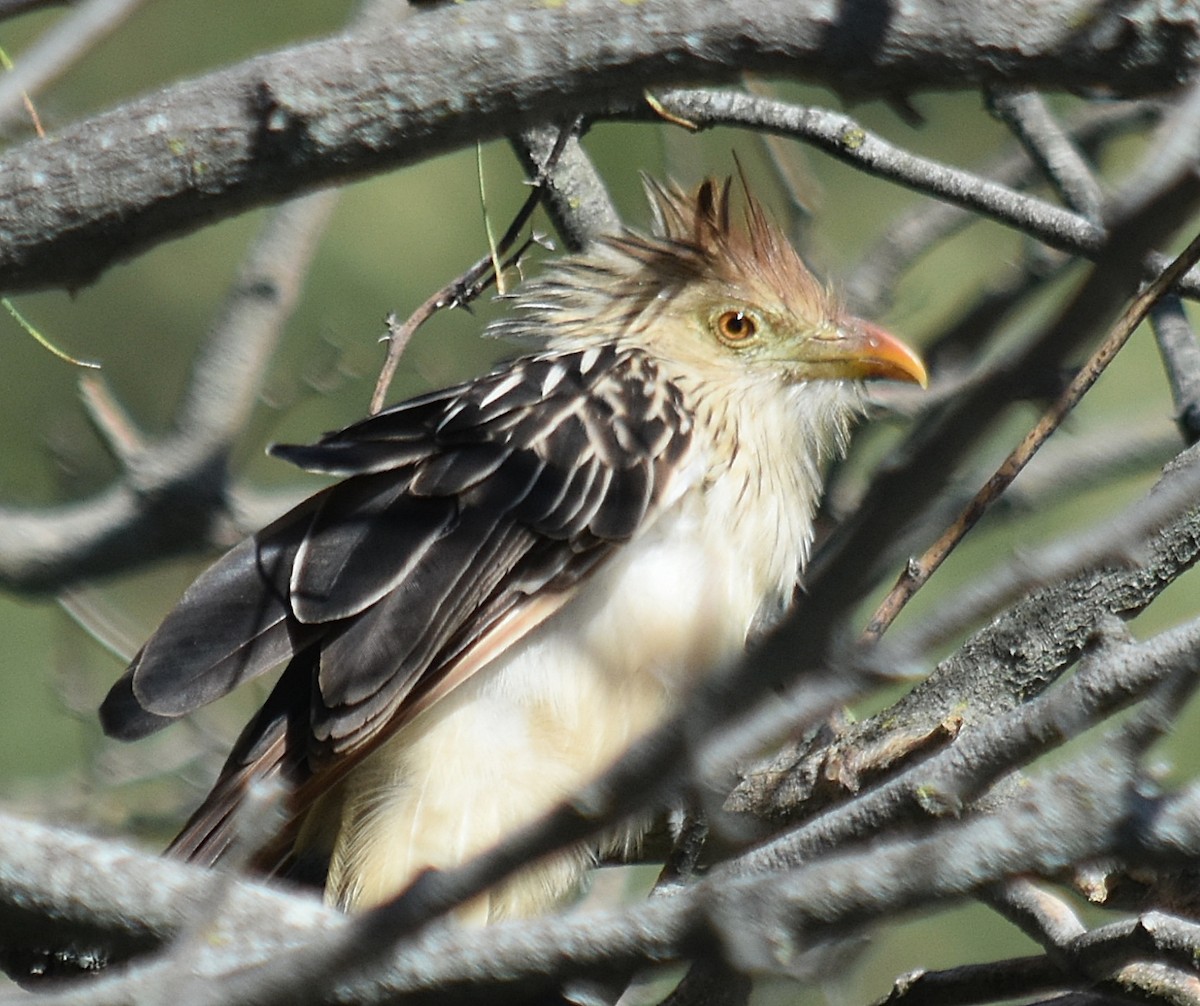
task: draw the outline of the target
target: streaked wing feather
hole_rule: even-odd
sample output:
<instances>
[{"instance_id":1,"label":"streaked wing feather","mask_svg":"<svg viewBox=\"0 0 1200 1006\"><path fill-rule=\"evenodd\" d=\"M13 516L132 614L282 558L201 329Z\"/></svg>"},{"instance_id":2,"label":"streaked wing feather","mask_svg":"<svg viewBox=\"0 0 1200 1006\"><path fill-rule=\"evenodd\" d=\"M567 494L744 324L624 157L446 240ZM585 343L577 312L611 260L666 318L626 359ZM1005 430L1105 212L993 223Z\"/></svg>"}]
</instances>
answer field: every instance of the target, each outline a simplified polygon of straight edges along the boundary
<instances>
[{"instance_id":1,"label":"streaked wing feather","mask_svg":"<svg viewBox=\"0 0 1200 1006\"><path fill-rule=\"evenodd\" d=\"M130 668L116 681L102 702L99 712L102 728L107 735L123 741L131 741L141 739L175 722L175 717L162 716L149 712L135 696L133 688L134 669ZM140 659L140 652L134 659L135 666Z\"/></svg>"},{"instance_id":2,"label":"streaked wing feather","mask_svg":"<svg viewBox=\"0 0 1200 1006\"><path fill-rule=\"evenodd\" d=\"M453 493L461 512L456 525L414 563L392 592L324 645L318 703L311 714L317 747L348 754L399 713L410 690L427 690L449 666L479 644L497 623L550 584L562 592L571 587L617 545L633 536L667 485L689 441L691 426L677 391L665 394L645 356L610 352L583 377L577 365L581 356L527 360L503 376L470 388L468 404L453 403L452 434L459 443L418 466L412 480L426 492ZM609 430L614 416L636 430L647 411L654 420L649 439L661 449L654 457L641 451L618 453L614 437L604 452L620 466L601 463L591 431ZM485 424L509 414L504 456L468 442L464 416L473 415ZM540 396L548 368L559 368L549 405ZM675 430L673 439L660 436L663 427ZM369 435L369 419L358 430Z\"/></svg>"},{"instance_id":3,"label":"streaked wing feather","mask_svg":"<svg viewBox=\"0 0 1200 1006\"><path fill-rule=\"evenodd\" d=\"M269 453L307 471L341 477L346 477L392 471L417 462L428 455L429 443L423 440L405 442L393 440L305 445L275 444L269 448Z\"/></svg>"},{"instance_id":4,"label":"streaked wing feather","mask_svg":"<svg viewBox=\"0 0 1200 1006\"><path fill-rule=\"evenodd\" d=\"M609 470L604 468L594 457L580 464L569 482L567 491L555 509L549 513L539 525L539 530L549 536L571 541L586 533L588 529L587 522L603 502L602 494L609 484Z\"/></svg>"},{"instance_id":5,"label":"streaked wing feather","mask_svg":"<svg viewBox=\"0 0 1200 1006\"><path fill-rule=\"evenodd\" d=\"M479 605L474 618L464 624L431 661L432 666L456 667L468 654L474 654L482 645L491 646L490 637L495 628L504 624L503 632L517 640L523 633L513 628L513 615L534 607L533 599L537 598L539 611L546 617L571 598L573 589L593 567L609 554L611 547L594 542L590 548L576 548L571 562L564 564L560 543L547 539L541 539L524 552L507 577L504 590L496 590ZM425 689L416 689L417 694L423 694L434 682L428 680L421 682ZM540 623L540 619L530 622L521 618L518 622L531 627ZM541 602L548 599L553 603L547 606Z\"/></svg>"},{"instance_id":6,"label":"streaked wing feather","mask_svg":"<svg viewBox=\"0 0 1200 1006\"><path fill-rule=\"evenodd\" d=\"M132 670L132 688L109 699L130 724L144 725L132 705L175 716L227 692L241 678L228 672L227 660L246 649L254 674L267 659L296 654L267 703L240 740L213 793L189 823L176 851L206 857L225 843L230 819L250 780L278 771L298 784L296 815L400 725L412 710L444 694L558 610L592 569L648 522L671 489L691 440L691 422L678 389L660 378L650 358L634 349L605 348L524 358L475 381L372 416L307 448L280 447L275 452L309 468L348 476L263 532L232 561L239 595L257 591L267 619L244 615L246 603L211 597L226 573L206 573L168 620ZM184 639L195 637L206 659L194 662ZM215 621L232 609L241 628L230 630ZM273 559L270 570L259 570L252 548Z\"/></svg>"},{"instance_id":7,"label":"streaked wing feather","mask_svg":"<svg viewBox=\"0 0 1200 1006\"><path fill-rule=\"evenodd\" d=\"M642 463L611 473L613 482L607 489L604 499L607 505L601 507L589 518L589 528L596 537L603 540L621 540L630 537L636 528L641 525L654 498L655 485L654 474L648 462Z\"/></svg>"},{"instance_id":8,"label":"streaked wing feather","mask_svg":"<svg viewBox=\"0 0 1200 1006\"><path fill-rule=\"evenodd\" d=\"M512 456L512 450L506 444L482 443L466 445L446 451L430 459L420 466L408 490L416 496L455 496L468 490L493 474Z\"/></svg>"},{"instance_id":9,"label":"streaked wing feather","mask_svg":"<svg viewBox=\"0 0 1200 1006\"><path fill-rule=\"evenodd\" d=\"M426 394L389 408L342 430L327 434L316 444L273 444L267 449L269 453L308 471L342 477L348 477L398 469L415 463L428 456L433 446L430 435L461 388L448 388Z\"/></svg>"}]
</instances>

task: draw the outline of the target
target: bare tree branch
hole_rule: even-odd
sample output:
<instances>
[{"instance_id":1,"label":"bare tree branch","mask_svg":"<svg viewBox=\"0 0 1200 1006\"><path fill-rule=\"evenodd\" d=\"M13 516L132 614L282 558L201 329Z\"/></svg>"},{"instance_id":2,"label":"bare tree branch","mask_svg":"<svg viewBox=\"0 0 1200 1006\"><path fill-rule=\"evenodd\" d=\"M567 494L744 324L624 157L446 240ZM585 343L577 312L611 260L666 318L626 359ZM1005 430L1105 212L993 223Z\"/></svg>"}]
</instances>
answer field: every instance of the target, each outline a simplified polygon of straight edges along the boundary
<instances>
[{"instance_id":1,"label":"bare tree branch","mask_svg":"<svg viewBox=\"0 0 1200 1006\"><path fill-rule=\"evenodd\" d=\"M1018 598L1048 584L1063 582L1096 568L1134 567L1149 538L1178 511L1189 508L1200 487L1200 466L1191 466L1169 485L1107 522L1032 552L1017 555L1008 565L992 571L985 579L946 604L914 628L887 641L874 656L883 665L901 666L917 662L925 653L948 642Z\"/></svg>"},{"instance_id":2,"label":"bare tree branch","mask_svg":"<svg viewBox=\"0 0 1200 1006\"><path fill-rule=\"evenodd\" d=\"M1160 302L1152 312L1151 317L1155 335L1171 386L1176 413L1176 423L1186 442L1193 443L1200 438L1200 346L1179 300L1173 297Z\"/></svg>"},{"instance_id":3,"label":"bare tree branch","mask_svg":"<svg viewBox=\"0 0 1200 1006\"><path fill-rule=\"evenodd\" d=\"M957 967L943 971L918 971L899 976L887 996L878 1001L877 1006L962 1006L1021 998L1063 990L1066 984L1060 969L1045 956L1033 956Z\"/></svg>"},{"instance_id":4,"label":"bare tree branch","mask_svg":"<svg viewBox=\"0 0 1200 1006\"><path fill-rule=\"evenodd\" d=\"M984 765L992 766L983 772L1006 771L1013 758L1000 748L981 760L981 755L1000 741L1003 745L1022 744L1021 737L1033 738L1035 751L1047 741L1058 744L1065 723L1073 723L1068 735L1085 728L1099 716L1129 696L1143 693L1148 684L1170 675L1176 667L1193 667L1197 631L1194 625L1149 644L1130 644L1124 649L1130 656L1120 656L1117 651L1105 652L1094 666L1095 684L1089 685L1081 678L1078 686L1059 692L1043 701L1044 711L1024 710L1004 721L997 721L987 729L964 737L972 737L971 745L948 752L946 758L935 759L919 770L912 792L923 793L926 800L936 793L944 800L965 782L964 769L975 778L974 787L981 785L979 774ZM782 863L768 847L745 858L737 872L775 869ZM802 859L810 859L820 848L836 849L826 833L819 846L804 845L811 850ZM322 953L307 981L316 981L315 973L325 974L329 959ZM382 916L373 923L393 937L406 927L382 926ZM947 779L946 770L958 781L951 784L932 782L936 778ZM278 974L262 986L277 989ZM1105 777L1104 792L1112 792L1112 778ZM284 1000L298 992L294 987L282 993ZM289 974L296 961L278 967ZM796 849L796 838L786 840L787 848ZM1038 729L1051 731L1037 741ZM360 925L370 925L372 916L365 916ZM311 949L303 960L313 961ZM602 924L596 933L609 933ZM852 828L853 834L862 834L861 828ZM881 826L877 818L873 827Z\"/></svg>"},{"instance_id":5,"label":"bare tree branch","mask_svg":"<svg viewBox=\"0 0 1200 1006\"><path fill-rule=\"evenodd\" d=\"M1129 21L1095 0L1086 19L1073 0L1044 0L1026 4L1018 20L1003 0L965 6L950 41L939 4L906 4L885 21L872 20L865 7L847 6L836 19L784 0L763 0L751 10L687 0L665 7L626 4L616 0L581 0L567 9L498 0L487 9L487 32L451 5L422 12L395 29L310 43L179 84L73 126L0 157L0 219L7 221L0 251L0 290L86 284L113 262L174 234L310 187L398 166L463 144L636 100L644 88L749 69L819 79L844 93L893 95L925 87L968 85L986 80L1034 86L1099 87L1127 96L1172 87L1200 50L1200 13L1174 10ZM1066 228L1075 244L1097 246L1095 233L1073 223Z\"/></svg>"},{"instance_id":6,"label":"bare tree branch","mask_svg":"<svg viewBox=\"0 0 1200 1006\"><path fill-rule=\"evenodd\" d=\"M843 486L867 485L858 509L828 536L791 614L609 770L547 816L469 862L422 876L388 905L348 918L305 898L0 815L0 962L14 970L129 959L125 967L46 991L49 1003L375 1003L413 994L430 1003L616 996L660 962L692 966L667 1004L743 1004L757 972L824 978L868 927L911 911L982 898L1043 945L1042 954L930 974L897 985L892 1001L961 1003L1057 995L1056 1004L1197 999L1199 786L1163 794L1143 764L1199 683L1200 619L1190 606L1180 626L1139 642L1119 622L1144 608L1200 557L1194 452L1185 452L1157 490L1116 519L1055 540L1029 563L989 566L941 603L931 619L867 652L853 645L855 619L871 589L962 500L961 469L981 470L988 435L1016 404L1059 394L1068 368L1162 259L1157 252L1200 206L1200 86L1200 7L1163 0L1043 0L886 4L628 4L617 0L421 5L375 0L348 31L177 84L0 155L0 288L73 287L160 241L247 208L506 135L532 177L546 176L550 215L569 249L621 228L603 182L578 139L603 119L738 125L811 144L864 173L936 198L895 226L851 275L850 293L877 307L906 266L965 223L986 216L1033 239L988 279L989 291L952 290L958 309L933 348L935 394L895 412L916 426L871 476L852 457ZM44 511L0 510L0 585L46 590L225 536L253 489L232 489L226 465L299 284L330 196L284 205L250 254L194 370L170 435L150 440L101 382L86 385L85 407L122 473L98 498ZM684 803L702 812L680 834L655 895L639 905L463 930L443 917L535 858L606 833L616 822ZM1024 149L976 173L924 156L838 112L697 85L733 81L747 69L823 84L850 97L884 97L911 127L921 120L909 97L923 87L988 92ZM843 723L839 707L898 674L923 673L930 653L1009 604L904 698L860 724ZM1193 410L1198 377L1194 339L1177 304L1155 310L1161 352L1181 414ZM1160 98L1056 120L1040 89ZM1109 167L1108 140L1163 120L1144 158L1118 185ZM1083 889L1107 914L1092 930L1040 879ZM1109 435L1111 460L1139 450L1132 426ZM1037 761L1071 741L1073 757L1048 774ZM1058 492L1077 492L1074 473L1046 464ZM0 0L0 16L45 3ZM1080 257L1096 260L1085 275L1063 278ZM747 767L787 737L789 749ZM1200 294L1196 272L1176 292Z\"/></svg>"},{"instance_id":7,"label":"bare tree branch","mask_svg":"<svg viewBox=\"0 0 1200 1006\"><path fill-rule=\"evenodd\" d=\"M672 90L655 93L656 101L672 114L696 126L739 125L795 136L854 166L1016 228L1058 249L1095 259L1107 239L1104 228L1085 217L968 172L906 152L866 130L849 116L825 109L797 106L731 91ZM1200 295L1200 270L1194 270L1179 282L1178 289L1190 297ZM1150 257L1145 268L1151 272L1161 271L1168 262L1159 254ZM1182 128L1185 137L1189 135L1185 124Z\"/></svg>"},{"instance_id":8,"label":"bare tree branch","mask_svg":"<svg viewBox=\"0 0 1200 1006\"><path fill-rule=\"evenodd\" d=\"M171 434L131 456L118 458L126 465L123 480L92 499L31 511L0 507L0 584L25 590L46 589L202 545L209 534L228 541L230 535L213 527L229 507L227 461L231 448L256 400L266 365L299 294L301 280L337 195L333 190L309 196L279 208L252 247L195 364Z\"/></svg>"},{"instance_id":9,"label":"bare tree branch","mask_svg":"<svg viewBox=\"0 0 1200 1006\"><path fill-rule=\"evenodd\" d=\"M1040 720L1053 738L1057 714L1053 703L1040 709L1022 706L1045 691L1106 628L1103 620L1134 615L1200 558L1200 515L1193 510L1144 542L1145 557L1137 566L1097 571L1038 590L986 626L885 713L844 730L839 737L816 744L814 753L787 751L747 775L726 803L728 811L777 821L815 818L792 838L806 849L824 849L895 822L919 807L929 777L943 757L957 764L996 764L985 752L992 739L1015 740ZM1118 695L1143 694L1165 678L1153 674L1130 689L1118 683L1112 662L1099 676L1119 705ZM824 810L831 800L852 794L878 780L879 785L843 806ZM1073 720L1080 729L1116 708L1103 704L1082 720ZM1163 483L1190 476L1174 465ZM1102 693L1084 690L1079 697L1091 704ZM985 736L972 740L971 726L985 726ZM820 784L841 783L834 795L822 790ZM926 760L910 767L904 756ZM887 662L886 645L875 655Z\"/></svg>"},{"instance_id":10,"label":"bare tree branch","mask_svg":"<svg viewBox=\"0 0 1200 1006\"><path fill-rule=\"evenodd\" d=\"M579 251L599 236L620 233L622 225L604 183L579 143L579 123L554 127L537 127L526 130L513 143L530 179L541 179L546 189L543 202L568 251ZM556 148L562 130L569 130L569 135L553 165L547 168L550 156Z\"/></svg>"},{"instance_id":11,"label":"bare tree branch","mask_svg":"<svg viewBox=\"0 0 1200 1006\"><path fill-rule=\"evenodd\" d=\"M950 202L932 201L923 203L897 218L866 253L844 282L848 298L855 307L869 314L877 312L886 303L897 280L911 265L934 246L978 219L968 209ZM1083 149L1094 149L1130 131L1141 129L1157 120L1161 108L1150 102L1089 106L1074 117L1069 126L1071 139ZM1029 186L1034 179L1036 168L1023 151L1015 151L983 166L976 173L994 182L1020 190Z\"/></svg>"},{"instance_id":12,"label":"bare tree branch","mask_svg":"<svg viewBox=\"0 0 1200 1006\"><path fill-rule=\"evenodd\" d=\"M922 587L955 547L1008 487L1110 364L1155 304L1173 288L1180 277L1200 260L1200 235L1197 235L1170 267L1134 299L1087 361L1081 366L1069 384L936 542L918 559L910 561L898 581L876 610L863 634L864 643L875 643L892 623L903 606Z\"/></svg>"},{"instance_id":13,"label":"bare tree branch","mask_svg":"<svg viewBox=\"0 0 1200 1006\"><path fill-rule=\"evenodd\" d=\"M991 93L992 109L1011 129L1068 206L1090 220L1099 221L1103 210L1104 194L1080 151L1052 115L1040 95L1029 90L998 90Z\"/></svg>"},{"instance_id":14,"label":"bare tree branch","mask_svg":"<svg viewBox=\"0 0 1200 1006\"><path fill-rule=\"evenodd\" d=\"M1054 873L1063 864L1110 854L1145 863L1173 863L1200 854L1196 788L1158 799L1138 793L1132 767L1106 754L1080 757L1058 772L1027 786L1018 799L996 811L926 831L896 835L867 849L813 862L784 877L753 875L731 882L722 875L623 911L498 925L480 931L434 928L420 935L387 961L362 960L354 976L343 982L333 974L307 975L295 983L294 963L323 944L324 936L353 928L354 923L307 902L239 884L229 913L253 913L255 942L230 941L214 931L193 967L207 979L190 1002L325 1002L335 986L342 1001L376 1002L404 991L439 989L461 1002L473 986L479 995L496 995L496 985L532 979L542 988L592 968L686 955L714 924L734 960L775 969L806 944L814 926L852 929L885 912L959 898L1019 872ZM98 882L107 889L126 885L130 870L145 869L155 882L171 885L153 898L175 919L187 911L182 890L204 886L204 872L113 851ZM44 997L48 1004L123 1002L166 988L170 961L90 982L82 989ZM30 834L22 833L4 862L39 863ZM76 839L90 870L99 852L94 842ZM63 836L43 831L36 844L63 847ZM0 845L10 843L7 829L0 831ZM82 877L84 892L97 883ZM294 987L283 993L278 978Z\"/></svg>"}]
</instances>

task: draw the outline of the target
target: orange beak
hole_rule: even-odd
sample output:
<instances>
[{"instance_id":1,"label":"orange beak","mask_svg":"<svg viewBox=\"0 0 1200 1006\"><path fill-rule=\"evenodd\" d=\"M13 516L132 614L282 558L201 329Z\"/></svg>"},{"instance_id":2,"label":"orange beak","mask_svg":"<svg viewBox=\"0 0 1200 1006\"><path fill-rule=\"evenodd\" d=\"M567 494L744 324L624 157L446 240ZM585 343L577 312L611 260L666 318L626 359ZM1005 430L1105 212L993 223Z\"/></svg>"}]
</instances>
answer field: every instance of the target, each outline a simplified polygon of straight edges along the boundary
<instances>
[{"instance_id":1,"label":"orange beak","mask_svg":"<svg viewBox=\"0 0 1200 1006\"><path fill-rule=\"evenodd\" d=\"M924 388L928 382L926 369L920 358L904 343L880 327L857 318L848 317L840 320L836 337L820 340L820 358L811 362L818 363L838 377L854 380L889 380L915 383Z\"/></svg>"}]
</instances>

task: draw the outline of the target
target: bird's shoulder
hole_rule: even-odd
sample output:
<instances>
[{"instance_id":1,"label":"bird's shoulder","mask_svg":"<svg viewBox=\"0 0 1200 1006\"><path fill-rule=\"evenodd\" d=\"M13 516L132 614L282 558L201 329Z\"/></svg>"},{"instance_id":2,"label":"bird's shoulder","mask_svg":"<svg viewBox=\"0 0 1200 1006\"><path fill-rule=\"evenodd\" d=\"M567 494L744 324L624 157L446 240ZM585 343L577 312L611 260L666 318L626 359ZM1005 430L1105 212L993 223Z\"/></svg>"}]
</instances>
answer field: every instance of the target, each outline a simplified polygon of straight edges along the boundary
<instances>
[{"instance_id":1,"label":"bird's shoulder","mask_svg":"<svg viewBox=\"0 0 1200 1006\"><path fill-rule=\"evenodd\" d=\"M547 462L565 467L596 460L610 468L625 469L647 461L676 462L690 443L693 423L681 390L667 378L654 358L642 349L609 345L547 352L508 360L473 380L413 398L325 436L313 445L274 445L270 452L312 472L347 477L418 467L425 471L413 491L434 494L458 491L476 480L460 467L478 461L476 479L485 476L504 452L532 451ZM456 456L457 481L431 461L451 456Z\"/></svg>"}]
</instances>

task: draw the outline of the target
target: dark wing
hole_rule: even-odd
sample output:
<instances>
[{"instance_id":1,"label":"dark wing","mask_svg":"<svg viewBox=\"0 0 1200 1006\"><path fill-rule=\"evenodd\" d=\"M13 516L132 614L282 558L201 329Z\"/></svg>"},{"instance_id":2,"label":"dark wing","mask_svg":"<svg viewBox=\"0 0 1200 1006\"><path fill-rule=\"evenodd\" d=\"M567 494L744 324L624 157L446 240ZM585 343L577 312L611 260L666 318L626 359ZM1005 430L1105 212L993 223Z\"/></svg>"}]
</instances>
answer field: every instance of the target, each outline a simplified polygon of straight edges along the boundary
<instances>
[{"instance_id":1,"label":"dark wing","mask_svg":"<svg viewBox=\"0 0 1200 1006\"><path fill-rule=\"evenodd\" d=\"M236 745L215 788L176 842L175 849L202 860L214 859L226 847L229 817L252 780L281 773L294 787L323 776L321 787L306 786L306 800L395 729L410 710L435 699L528 632L569 598L575 585L615 548L635 535L661 504L690 444L692 425L679 392L640 351L607 348L518 359L476 381L404 403L305 447L279 447L273 452L310 470L344 477L227 554L193 584L113 688L100 711L106 731L123 739L143 736L290 658L288 669Z\"/></svg>"}]
</instances>

